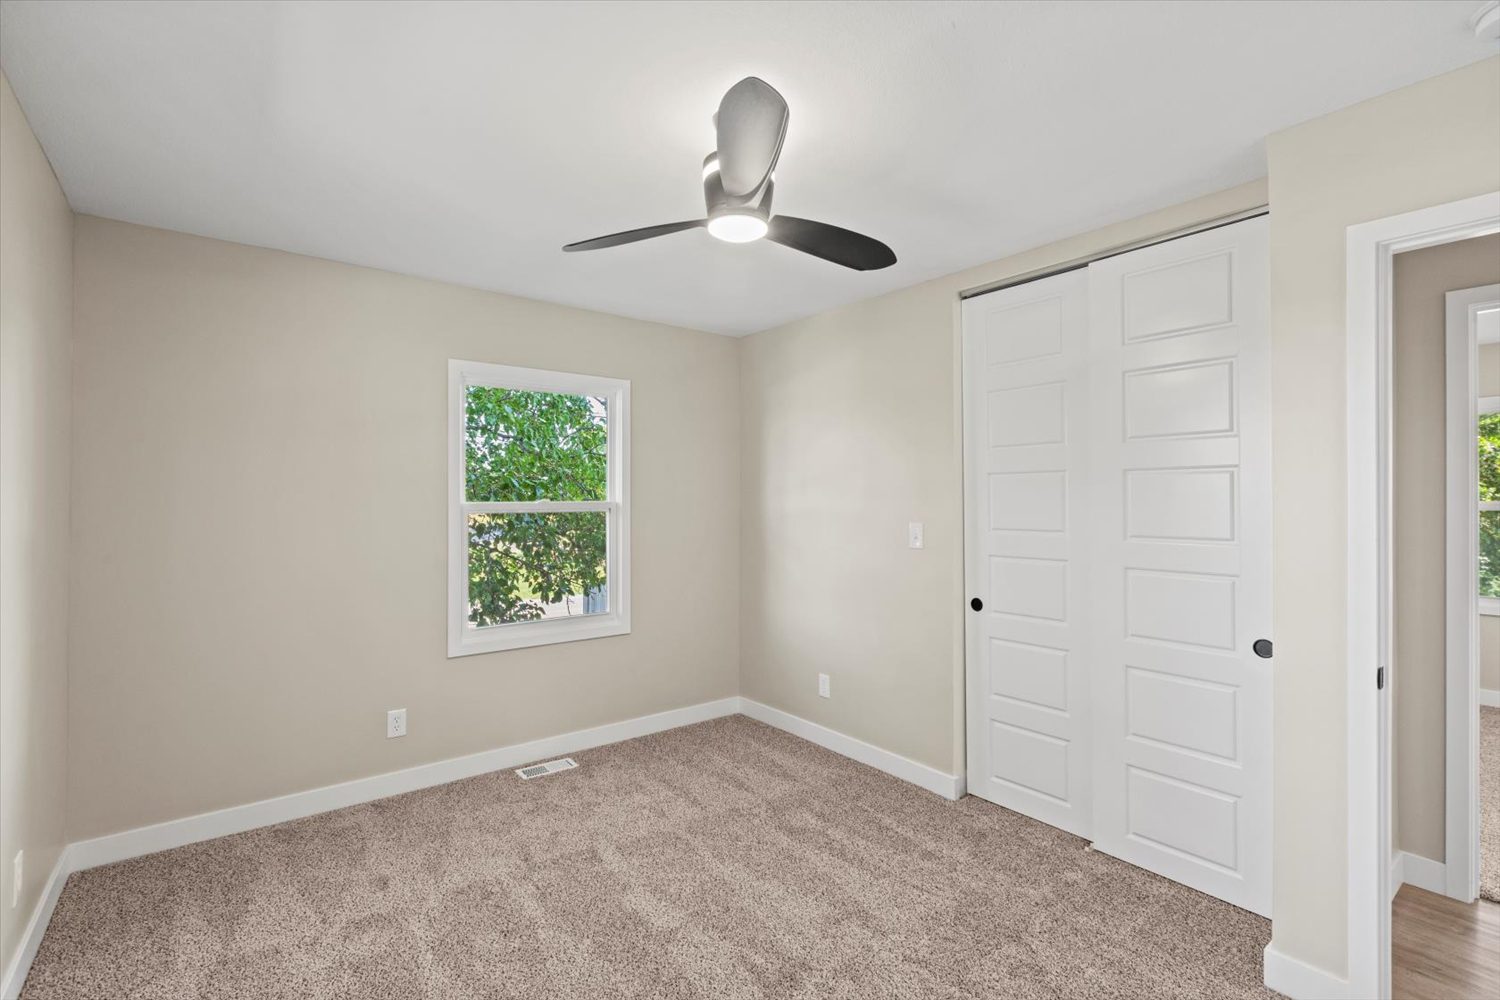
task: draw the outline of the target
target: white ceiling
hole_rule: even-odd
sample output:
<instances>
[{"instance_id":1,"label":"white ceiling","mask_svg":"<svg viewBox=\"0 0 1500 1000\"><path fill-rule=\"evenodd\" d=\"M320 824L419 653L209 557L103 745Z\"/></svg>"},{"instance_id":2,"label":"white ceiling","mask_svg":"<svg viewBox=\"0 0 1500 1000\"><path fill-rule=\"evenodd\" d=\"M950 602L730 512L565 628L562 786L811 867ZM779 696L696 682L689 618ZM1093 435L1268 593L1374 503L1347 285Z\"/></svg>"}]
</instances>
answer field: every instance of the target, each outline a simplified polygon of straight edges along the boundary
<instances>
[{"instance_id":1,"label":"white ceiling","mask_svg":"<svg viewBox=\"0 0 1500 1000\"><path fill-rule=\"evenodd\" d=\"M1467 27L1478 0L1399 2L720 4L95 3L6 1L0 5L0 61L77 211L724 333L752 332L1262 176L1266 133L1493 54ZM900 263L882 272L855 273L771 244L725 245L699 230L619 249L563 255L562 243L649 224L703 216L700 163L714 142L710 117L726 87L752 73L774 84L791 104L790 127L777 177L776 210L862 230L890 244Z\"/></svg>"}]
</instances>

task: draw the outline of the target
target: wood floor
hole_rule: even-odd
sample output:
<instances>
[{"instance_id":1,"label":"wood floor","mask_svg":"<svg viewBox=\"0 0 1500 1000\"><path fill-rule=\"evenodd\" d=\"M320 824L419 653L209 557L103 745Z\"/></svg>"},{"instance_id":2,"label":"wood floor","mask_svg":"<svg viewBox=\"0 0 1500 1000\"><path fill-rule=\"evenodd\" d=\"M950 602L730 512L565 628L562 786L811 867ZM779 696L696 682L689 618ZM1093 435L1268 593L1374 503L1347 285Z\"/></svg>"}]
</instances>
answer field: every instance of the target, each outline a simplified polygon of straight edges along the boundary
<instances>
[{"instance_id":1,"label":"wood floor","mask_svg":"<svg viewBox=\"0 0 1500 1000\"><path fill-rule=\"evenodd\" d=\"M1405 884L1399 891L1392 907L1392 990L1394 1000L1493 1000L1500 997L1500 904L1484 900L1467 904Z\"/></svg>"}]
</instances>

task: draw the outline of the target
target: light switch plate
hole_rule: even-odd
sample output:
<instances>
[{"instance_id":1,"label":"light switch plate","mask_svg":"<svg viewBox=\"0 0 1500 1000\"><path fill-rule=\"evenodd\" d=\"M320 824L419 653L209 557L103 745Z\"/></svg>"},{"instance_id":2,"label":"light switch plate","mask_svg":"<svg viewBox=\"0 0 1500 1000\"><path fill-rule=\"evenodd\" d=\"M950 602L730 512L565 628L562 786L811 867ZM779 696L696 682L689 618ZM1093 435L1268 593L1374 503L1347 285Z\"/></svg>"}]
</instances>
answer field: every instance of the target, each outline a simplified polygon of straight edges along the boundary
<instances>
[{"instance_id":1,"label":"light switch plate","mask_svg":"<svg viewBox=\"0 0 1500 1000\"><path fill-rule=\"evenodd\" d=\"M908 533L909 547L912 549L922 549L924 546L924 527L922 522L910 522L908 528Z\"/></svg>"}]
</instances>

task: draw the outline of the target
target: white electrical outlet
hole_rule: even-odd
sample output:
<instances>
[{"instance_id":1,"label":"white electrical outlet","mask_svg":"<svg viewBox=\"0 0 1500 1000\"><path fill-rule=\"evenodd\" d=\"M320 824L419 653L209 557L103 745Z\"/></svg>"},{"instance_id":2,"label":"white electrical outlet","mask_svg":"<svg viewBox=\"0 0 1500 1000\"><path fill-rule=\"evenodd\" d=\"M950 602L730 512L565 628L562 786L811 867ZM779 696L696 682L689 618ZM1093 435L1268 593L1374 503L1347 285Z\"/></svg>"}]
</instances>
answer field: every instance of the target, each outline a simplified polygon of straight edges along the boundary
<instances>
[{"instance_id":1,"label":"white electrical outlet","mask_svg":"<svg viewBox=\"0 0 1500 1000\"><path fill-rule=\"evenodd\" d=\"M407 731L406 708L387 711L387 738L405 737Z\"/></svg>"},{"instance_id":2,"label":"white electrical outlet","mask_svg":"<svg viewBox=\"0 0 1500 1000\"><path fill-rule=\"evenodd\" d=\"M924 534L922 522L910 522L908 528L908 536L909 548L914 549L922 549L924 546Z\"/></svg>"},{"instance_id":3,"label":"white electrical outlet","mask_svg":"<svg viewBox=\"0 0 1500 1000\"><path fill-rule=\"evenodd\" d=\"M13 861L13 876L11 908L15 908L18 904L23 882L23 851L17 851Z\"/></svg>"},{"instance_id":4,"label":"white electrical outlet","mask_svg":"<svg viewBox=\"0 0 1500 1000\"><path fill-rule=\"evenodd\" d=\"M831 691L830 678L828 674L820 673L818 676L818 692L821 697L826 698L831 698Z\"/></svg>"}]
</instances>

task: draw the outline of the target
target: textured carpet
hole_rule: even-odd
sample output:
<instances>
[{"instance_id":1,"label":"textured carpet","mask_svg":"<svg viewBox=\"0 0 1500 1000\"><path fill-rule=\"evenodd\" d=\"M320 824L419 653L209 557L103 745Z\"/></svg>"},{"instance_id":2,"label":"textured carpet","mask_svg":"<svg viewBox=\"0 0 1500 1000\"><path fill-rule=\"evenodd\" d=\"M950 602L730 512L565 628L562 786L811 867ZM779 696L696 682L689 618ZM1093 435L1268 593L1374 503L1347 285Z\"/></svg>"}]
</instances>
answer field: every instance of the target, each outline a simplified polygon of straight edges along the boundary
<instances>
[{"instance_id":1,"label":"textured carpet","mask_svg":"<svg viewBox=\"0 0 1500 1000\"><path fill-rule=\"evenodd\" d=\"M1480 707L1480 740L1480 896L1486 899L1500 903L1500 707Z\"/></svg>"},{"instance_id":2,"label":"textured carpet","mask_svg":"<svg viewBox=\"0 0 1500 1000\"><path fill-rule=\"evenodd\" d=\"M1268 921L1095 852L1078 839L972 797L954 804L772 728L735 716L577 754L580 768L524 783L506 771L75 874L68 880L23 992L23 998L678 998L1264 998L1262 959Z\"/></svg>"}]
</instances>

